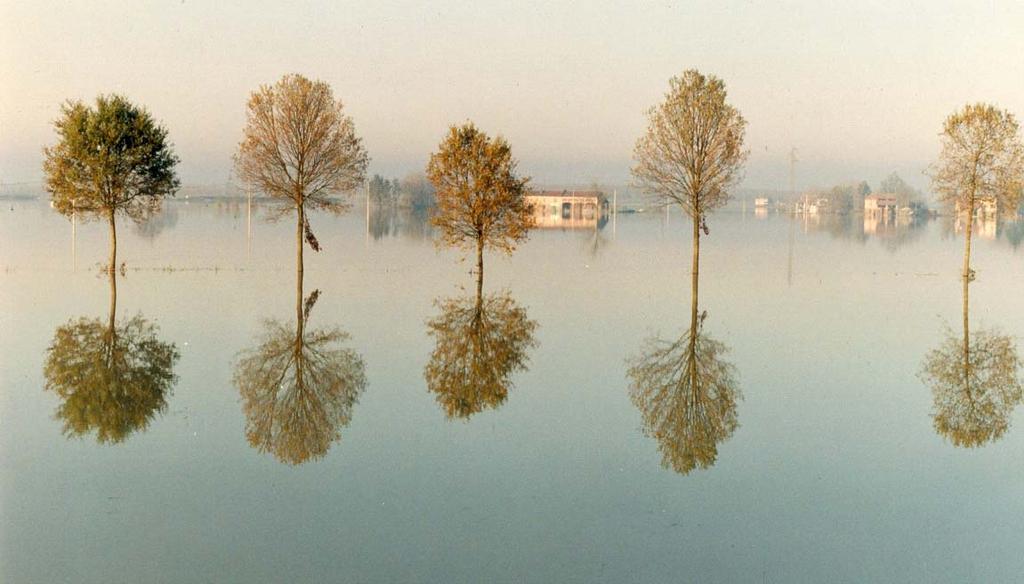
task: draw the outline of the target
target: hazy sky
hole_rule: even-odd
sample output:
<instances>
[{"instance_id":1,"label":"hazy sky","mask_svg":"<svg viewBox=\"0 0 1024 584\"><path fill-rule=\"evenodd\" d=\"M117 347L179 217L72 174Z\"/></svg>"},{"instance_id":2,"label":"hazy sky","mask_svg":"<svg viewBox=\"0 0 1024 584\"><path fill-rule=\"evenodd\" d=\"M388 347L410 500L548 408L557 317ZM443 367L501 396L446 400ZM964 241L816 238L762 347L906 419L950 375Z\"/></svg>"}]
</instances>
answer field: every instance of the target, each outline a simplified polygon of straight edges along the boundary
<instances>
[{"instance_id":1,"label":"hazy sky","mask_svg":"<svg viewBox=\"0 0 1024 584\"><path fill-rule=\"evenodd\" d=\"M919 186L928 184L921 172L936 155L942 118L967 101L986 100L1024 116L1024 2L676 2L636 3L595 1L559 2L305 2L91 1L73 2L0 0L0 182L39 181L42 147L55 141L51 124L63 100L117 91L146 106L168 129L181 160L180 174L186 184L227 181L250 90L292 71L328 81L345 104L372 157L371 171L395 176L421 168L449 124L470 120L509 139L524 171L540 182L628 182L633 144L645 127L644 111L663 97L668 78L690 67L724 78L732 101L748 119L749 160L744 186L781 189L787 184L789 147L799 149L798 185L822 185L862 178L874 183L894 169Z\"/></svg>"}]
</instances>

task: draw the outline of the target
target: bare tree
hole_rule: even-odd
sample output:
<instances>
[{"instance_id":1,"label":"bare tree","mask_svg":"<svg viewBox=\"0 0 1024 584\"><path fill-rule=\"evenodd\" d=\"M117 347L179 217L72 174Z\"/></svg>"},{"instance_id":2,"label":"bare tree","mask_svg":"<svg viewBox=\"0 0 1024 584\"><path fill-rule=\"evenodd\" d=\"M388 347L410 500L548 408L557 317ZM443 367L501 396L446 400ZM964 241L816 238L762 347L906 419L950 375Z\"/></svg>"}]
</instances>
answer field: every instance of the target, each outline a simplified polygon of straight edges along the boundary
<instances>
[{"instance_id":1,"label":"bare tree","mask_svg":"<svg viewBox=\"0 0 1024 584\"><path fill-rule=\"evenodd\" d=\"M477 277L478 297L482 288L484 247L489 246L511 254L517 243L525 239L533 222L532 210L525 200L527 178L516 176L517 161L513 158L509 144L500 136L492 139L469 122L460 127L452 126L436 152L431 155L427 170L427 176L436 189L437 211L430 221L441 230L444 243L455 246L477 246Z\"/></svg>"},{"instance_id":2,"label":"bare tree","mask_svg":"<svg viewBox=\"0 0 1024 584\"><path fill-rule=\"evenodd\" d=\"M965 106L945 119L942 135L942 148L938 162L932 169L933 186L944 203L958 207L961 213L966 213L965 243L962 277L968 280L974 279L970 266L970 256L973 218L980 202L991 201L1006 211L1017 209L1024 186L1024 150L1019 133L1019 125L1012 114L988 104L979 103Z\"/></svg>"},{"instance_id":3,"label":"bare tree","mask_svg":"<svg viewBox=\"0 0 1024 584\"><path fill-rule=\"evenodd\" d=\"M688 70L679 77L672 78L665 101L648 111L649 125L646 134L638 140L634 153L635 163L633 174L640 187L660 205L678 204L693 219L693 249L692 272L695 280L699 271L699 247L701 230L708 234L705 215L729 201L729 189L738 182L747 153L743 148L746 122L738 110L726 102L725 84L715 76L706 76L695 70Z\"/></svg>"},{"instance_id":4,"label":"bare tree","mask_svg":"<svg viewBox=\"0 0 1024 584\"><path fill-rule=\"evenodd\" d=\"M342 102L335 99L329 85L321 81L312 81L300 75L292 74L285 76L273 86L262 86L250 96L247 112L247 122L235 161L239 177L249 185L285 202L277 217L297 210L297 265L301 273L303 264L303 238L317 252L321 248L310 227L305 211L318 209L341 214L349 205L334 197L349 192L363 183L369 158L360 139L356 135L353 121L344 111Z\"/></svg>"}]
</instances>

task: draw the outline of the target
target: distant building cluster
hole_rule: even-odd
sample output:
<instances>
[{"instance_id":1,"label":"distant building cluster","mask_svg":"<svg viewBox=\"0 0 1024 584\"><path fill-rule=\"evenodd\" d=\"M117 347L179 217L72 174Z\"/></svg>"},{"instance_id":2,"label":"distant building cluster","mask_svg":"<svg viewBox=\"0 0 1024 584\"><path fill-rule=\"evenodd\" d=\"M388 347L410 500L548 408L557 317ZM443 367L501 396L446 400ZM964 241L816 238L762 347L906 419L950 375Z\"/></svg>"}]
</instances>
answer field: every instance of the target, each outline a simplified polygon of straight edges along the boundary
<instances>
[{"instance_id":1,"label":"distant building cluster","mask_svg":"<svg viewBox=\"0 0 1024 584\"><path fill-rule=\"evenodd\" d=\"M532 207L535 220L535 226L539 228L571 228L584 227L591 228L598 227L608 214L608 204L607 197L599 191L564 191L534 191L525 196L528 204Z\"/></svg>"}]
</instances>

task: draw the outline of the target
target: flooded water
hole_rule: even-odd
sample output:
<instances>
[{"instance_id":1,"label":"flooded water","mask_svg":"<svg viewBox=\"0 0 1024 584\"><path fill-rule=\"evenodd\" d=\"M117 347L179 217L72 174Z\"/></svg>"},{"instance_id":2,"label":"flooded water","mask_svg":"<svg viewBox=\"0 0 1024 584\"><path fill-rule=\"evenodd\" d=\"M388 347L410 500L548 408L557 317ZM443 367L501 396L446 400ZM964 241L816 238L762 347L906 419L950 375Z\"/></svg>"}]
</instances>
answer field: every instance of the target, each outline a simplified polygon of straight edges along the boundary
<instances>
[{"instance_id":1,"label":"flooded water","mask_svg":"<svg viewBox=\"0 0 1024 584\"><path fill-rule=\"evenodd\" d=\"M100 224L72 225L41 202L3 202L0 211L0 576L2 582L1002 582L1020 579L1024 533L1024 430L1015 395L963 415L922 372L930 355L963 330L962 241L942 220L902 227L723 212L712 217L702 245L698 317L691 319L690 224L677 213L621 215L599 229L537 231L513 256L487 255L483 295L477 300L471 260L433 245L429 226L409 214L312 216L322 253L307 251L303 278L297 281L293 223L249 222L244 203L173 202L161 219L141 229L121 225L118 253L126 268L113 285L96 267L107 259L107 229ZM981 228L975 242L969 318L971 330L999 331L1014 341L1024 330L1024 274L1018 229L1012 224ZM661 366L683 363L691 329L699 335L694 354L714 379L708 384Z\"/></svg>"}]
</instances>

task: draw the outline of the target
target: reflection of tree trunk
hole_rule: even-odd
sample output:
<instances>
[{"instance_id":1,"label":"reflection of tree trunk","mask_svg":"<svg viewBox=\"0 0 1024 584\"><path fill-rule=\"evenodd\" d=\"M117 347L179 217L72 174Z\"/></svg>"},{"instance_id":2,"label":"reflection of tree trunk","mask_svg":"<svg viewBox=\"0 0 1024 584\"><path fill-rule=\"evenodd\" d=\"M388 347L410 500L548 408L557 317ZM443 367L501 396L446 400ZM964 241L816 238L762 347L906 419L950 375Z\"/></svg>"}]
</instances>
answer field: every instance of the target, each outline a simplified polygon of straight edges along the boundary
<instances>
[{"instance_id":1,"label":"reflection of tree trunk","mask_svg":"<svg viewBox=\"0 0 1024 584\"><path fill-rule=\"evenodd\" d=\"M480 298L482 294L483 276L483 241L482 237L478 237L477 244L477 297Z\"/></svg>"},{"instance_id":2,"label":"reflection of tree trunk","mask_svg":"<svg viewBox=\"0 0 1024 584\"><path fill-rule=\"evenodd\" d=\"M107 346L107 353L108 369L113 370L114 349L116 342L116 330L115 326L116 314L117 294L116 275L114 271L109 271L110 295L110 301L108 321L108 335L110 341Z\"/></svg>"},{"instance_id":3,"label":"reflection of tree trunk","mask_svg":"<svg viewBox=\"0 0 1024 584\"><path fill-rule=\"evenodd\" d=\"M296 315L297 319L295 343L294 344L294 359L296 366L295 378L297 387L301 390L304 383L303 374L303 365L302 352L304 337L304 325L305 318L303 302L303 271L301 261L302 250L301 230L302 226L300 222L299 259L299 264L297 270L296 295Z\"/></svg>"},{"instance_id":4,"label":"reflection of tree trunk","mask_svg":"<svg viewBox=\"0 0 1024 584\"><path fill-rule=\"evenodd\" d=\"M963 354L964 384L966 396L972 400L970 382L970 347L969 324L969 279L965 276L963 280L963 304L962 308L963 312ZM965 275L969 267L965 263Z\"/></svg>"},{"instance_id":5,"label":"reflection of tree trunk","mask_svg":"<svg viewBox=\"0 0 1024 584\"><path fill-rule=\"evenodd\" d=\"M691 378L691 391L695 392L698 385L696 359L696 344L698 324L698 291L700 234L701 218L699 211L694 213L693 222L692 264L691 287L691 320L689 344L689 371Z\"/></svg>"},{"instance_id":6,"label":"reflection of tree trunk","mask_svg":"<svg viewBox=\"0 0 1024 584\"><path fill-rule=\"evenodd\" d=\"M297 331L297 345L303 334L304 323L303 300L303 270L300 263L297 269L296 292L296 303Z\"/></svg>"},{"instance_id":7,"label":"reflection of tree trunk","mask_svg":"<svg viewBox=\"0 0 1024 584\"><path fill-rule=\"evenodd\" d=\"M109 217L109 225L111 241L109 266L108 269L112 275L116 270L117 252L116 254L117 243L117 239L115 217L114 209L110 209L108 217Z\"/></svg>"}]
</instances>

